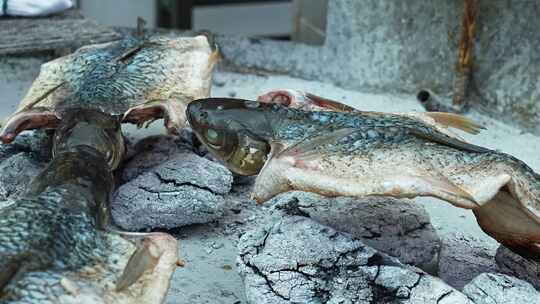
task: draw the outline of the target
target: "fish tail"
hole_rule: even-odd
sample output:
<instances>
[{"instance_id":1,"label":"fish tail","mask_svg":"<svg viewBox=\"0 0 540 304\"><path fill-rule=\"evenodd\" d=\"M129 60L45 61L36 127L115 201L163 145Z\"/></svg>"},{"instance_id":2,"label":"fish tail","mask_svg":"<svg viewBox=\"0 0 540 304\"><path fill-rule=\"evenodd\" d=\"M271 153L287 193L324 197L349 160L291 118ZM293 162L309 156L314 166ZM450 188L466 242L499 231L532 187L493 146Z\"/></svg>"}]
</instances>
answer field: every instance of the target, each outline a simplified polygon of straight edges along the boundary
<instances>
[{"instance_id":1,"label":"fish tail","mask_svg":"<svg viewBox=\"0 0 540 304\"><path fill-rule=\"evenodd\" d=\"M511 177L511 181L507 187L512 196L514 196L520 203L520 207L534 219L540 226L540 174L537 173L524 162L513 156L500 152L495 152L496 157L501 161L508 165L508 170ZM540 242L540 233L537 238Z\"/></svg>"}]
</instances>

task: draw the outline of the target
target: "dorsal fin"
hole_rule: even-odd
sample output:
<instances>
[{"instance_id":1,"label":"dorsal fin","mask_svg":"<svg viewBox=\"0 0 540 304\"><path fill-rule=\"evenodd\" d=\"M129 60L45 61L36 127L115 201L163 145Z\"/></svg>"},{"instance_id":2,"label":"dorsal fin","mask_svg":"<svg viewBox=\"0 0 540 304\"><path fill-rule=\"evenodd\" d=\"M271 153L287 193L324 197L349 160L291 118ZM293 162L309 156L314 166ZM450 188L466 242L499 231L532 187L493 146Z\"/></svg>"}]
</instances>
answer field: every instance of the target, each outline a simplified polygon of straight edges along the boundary
<instances>
[{"instance_id":1,"label":"dorsal fin","mask_svg":"<svg viewBox=\"0 0 540 304\"><path fill-rule=\"evenodd\" d=\"M452 113L442 112L426 112L425 114L435 120L436 122L445 126L456 128L471 134L477 134L481 132L479 131L486 128L476 123L470 119L462 115Z\"/></svg>"}]
</instances>

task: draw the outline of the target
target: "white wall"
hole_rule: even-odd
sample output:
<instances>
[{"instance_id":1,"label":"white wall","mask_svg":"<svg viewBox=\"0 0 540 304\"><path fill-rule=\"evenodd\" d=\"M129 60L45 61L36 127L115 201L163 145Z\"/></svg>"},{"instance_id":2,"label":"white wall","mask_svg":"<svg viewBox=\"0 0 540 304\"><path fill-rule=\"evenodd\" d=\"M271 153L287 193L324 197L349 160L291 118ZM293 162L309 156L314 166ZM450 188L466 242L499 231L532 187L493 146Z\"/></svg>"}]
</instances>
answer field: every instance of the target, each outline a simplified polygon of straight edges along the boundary
<instances>
[{"instance_id":1,"label":"white wall","mask_svg":"<svg viewBox=\"0 0 540 304\"><path fill-rule=\"evenodd\" d=\"M193 30L208 30L215 33L251 36L267 35L274 36L289 35L292 31L293 26L292 3L288 2L280 2L276 3L233 4L226 5L204 6L195 6L193 13L192 20Z\"/></svg>"},{"instance_id":2,"label":"white wall","mask_svg":"<svg viewBox=\"0 0 540 304\"><path fill-rule=\"evenodd\" d=\"M156 25L156 4L155 0L79 0L79 4L82 14L88 18L96 20L102 24L112 26L126 26L135 27L138 15L147 21L146 28L154 28Z\"/></svg>"}]
</instances>

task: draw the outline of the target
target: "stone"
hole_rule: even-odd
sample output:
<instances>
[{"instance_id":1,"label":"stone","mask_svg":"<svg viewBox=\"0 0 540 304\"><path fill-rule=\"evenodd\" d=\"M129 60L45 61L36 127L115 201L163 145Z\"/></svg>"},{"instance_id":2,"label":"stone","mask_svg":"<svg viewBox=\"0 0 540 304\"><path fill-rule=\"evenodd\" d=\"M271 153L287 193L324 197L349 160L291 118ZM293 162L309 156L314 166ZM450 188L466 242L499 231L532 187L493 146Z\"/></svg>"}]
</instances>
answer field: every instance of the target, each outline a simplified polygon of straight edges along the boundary
<instances>
[{"instance_id":1,"label":"stone","mask_svg":"<svg viewBox=\"0 0 540 304\"><path fill-rule=\"evenodd\" d=\"M534 286L538 290L540 290L540 261L537 261L525 258L520 255L515 253L509 249L502 245L497 249L495 257L496 262L501 272L506 274L511 275L528 282Z\"/></svg>"},{"instance_id":2,"label":"stone","mask_svg":"<svg viewBox=\"0 0 540 304\"><path fill-rule=\"evenodd\" d=\"M540 304L540 293L534 289L532 285L526 282L510 276L502 274L485 273L478 276L472 281L464 287L463 292L465 294L476 304L521 304L525 303L530 304Z\"/></svg>"},{"instance_id":3,"label":"stone","mask_svg":"<svg viewBox=\"0 0 540 304\"><path fill-rule=\"evenodd\" d=\"M0 144L0 201L4 201L10 199L14 199L25 191L28 184L36 175L38 175L45 166L50 156L50 137L43 131L33 131L29 132L25 132L17 137L13 143L9 144Z\"/></svg>"},{"instance_id":4,"label":"stone","mask_svg":"<svg viewBox=\"0 0 540 304\"><path fill-rule=\"evenodd\" d=\"M439 253L438 270L438 276L448 284L459 290L460 290L474 278L480 274L490 272L499 272L494 258L496 249L498 245L497 243L490 243L481 239L470 236L466 236L461 234L451 234L443 237L441 249Z\"/></svg>"},{"instance_id":5,"label":"stone","mask_svg":"<svg viewBox=\"0 0 540 304\"><path fill-rule=\"evenodd\" d=\"M1 162L14 155L23 152L28 153L28 156L40 162L48 162L51 156L51 151L52 141L49 132L42 130L38 130L36 131L27 131L19 134L13 142L9 144L0 144L0 162Z\"/></svg>"},{"instance_id":6,"label":"stone","mask_svg":"<svg viewBox=\"0 0 540 304\"><path fill-rule=\"evenodd\" d=\"M339 231L346 232L357 238L361 239L365 244L399 259L402 263L417 265L424 265L432 261L440 248L440 240L429 220L429 216L422 206L411 200L382 197L353 198L347 197L340 197L330 198L311 193L294 191L277 196L269 203L277 209L290 214L303 215Z\"/></svg>"},{"instance_id":7,"label":"stone","mask_svg":"<svg viewBox=\"0 0 540 304\"><path fill-rule=\"evenodd\" d=\"M243 279L248 303L436 303L470 303L468 298L439 279L427 274L416 268L403 265L393 258L381 253L346 234L335 230L303 216L286 216L272 224L248 232L241 237L238 245L240 254L238 259L239 271Z\"/></svg>"},{"instance_id":8,"label":"stone","mask_svg":"<svg viewBox=\"0 0 540 304\"><path fill-rule=\"evenodd\" d=\"M137 143L128 149L127 156L127 160L124 166L122 174L122 181L129 181L152 168L174 157L179 153L184 152L191 152L193 149L193 144L190 140L190 131L183 129L181 138L179 137L168 135L158 135L146 137L137 142Z\"/></svg>"},{"instance_id":9,"label":"stone","mask_svg":"<svg viewBox=\"0 0 540 304\"><path fill-rule=\"evenodd\" d=\"M24 152L20 152L10 157L9 157L0 163L0 200L14 199L25 192L31 180L40 173L45 166L45 164L38 162L30 153Z\"/></svg>"},{"instance_id":10,"label":"stone","mask_svg":"<svg viewBox=\"0 0 540 304\"><path fill-rule=\"evenodd\" d=\"M163 163L152 168L119 187L114 196L112 207L112 215L116 224L127 230L139 230L153 228L162 228L169 229L187 225L205 223L218 219L223 213L224 195L230 191L233 179L231 173L221 165L210 161L191 153L180 153Z\"/></svg>"}]
</instances>

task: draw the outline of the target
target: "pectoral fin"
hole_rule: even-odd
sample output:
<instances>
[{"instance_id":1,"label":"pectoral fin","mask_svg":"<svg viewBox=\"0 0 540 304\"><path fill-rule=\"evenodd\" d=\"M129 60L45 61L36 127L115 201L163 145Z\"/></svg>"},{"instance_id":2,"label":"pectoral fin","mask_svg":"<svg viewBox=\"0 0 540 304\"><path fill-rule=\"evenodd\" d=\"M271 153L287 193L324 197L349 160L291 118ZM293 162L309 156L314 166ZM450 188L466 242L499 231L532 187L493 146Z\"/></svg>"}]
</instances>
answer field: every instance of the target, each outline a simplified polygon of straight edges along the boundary
<instances>
[{"instance_id":1,"label":"pectoral fin","mask_svg":"<svg viewBox=\"0 0 540 304\"><path fill-rule=\"evenodd\" d=\"M462 140L455 138L449 136L433 129L432 131L427 131L424 129L419 129L411 128L407 130L409 130L410 134L423 139L429 142L433 142L450 147L470 152L475 152L479 153L490 152L491 150L483 147L468 143Z\"/></svg>"},{"instance_id":2,"label":"pectoral fin","mask_svg":"<svg viewBox=\"0 0 540 304\"><path fill-rule=\"evenodd\" d=\"M157 100L142 104L131 108L126 111L123 117L123 122L133 123L141 126L146 122L147 126L154 121L164 117L165 126L170 134L178 134L179 130L185 126L186 122L185 110L186 106L183 101L174 99L176 100Z\"/></svg>"},{"instance_id":3,"label":"pectoral fin","mask_svg":"<svg viewBox=\"0 0 540 304\"><path fill-rule=\"evenodd\" d=\"M0 139L4 144L12 142L18 134L25 130L44 128L56 128L60 120L56 113L44 108L33 108L33 109L20 112L10 117L0 133Z\"/></svg>"},{"instance_id":4,"label":"pectoral fin","mask_svg":"<svg viewBox=\"0 0 540 304\"><path fill-rule=\"evenodd\" d=\"M435 176L426 175L416 177L423 183L427 186L426 189L428 192L431 191L431 195L447 201L456 206L462 208L468 209L472 209L478 207L479 205L473 196L465 190L460 187L456 185L446 178L442 176Z\"/></svg>"},{"instance_id":5,"label":"pectoral fin","mask_svg":"<svg viewBox=\"0 0 540 304\"><path fill-rule=\"evenodd\" d=\"M145 272L153 270L157 265L161 255L158 248L151 242L143 241L135 251L130 258L121 276L116 283L116 291L122 291L134 284Z\"/></svg>"},{"instance_id":6,"label":"pectoral fin","mask_svg":"<svg viewBox=\"0 0 540 304\"><path fill-rule=\"evenodd\" d=\"M359 132L359 130L352 128L341 128L333 131L328 132L323 135L319 135L306 138L293 145L292 145L285 149L282 149L279 154L276 155L276 157L280 157L293 156L298 159L308 160L312 156L322 153L317 149L326 145L334 145L340 140L356 132ZM329 153L326 150L325 153Z\"/></svg>"}]
</instances>

